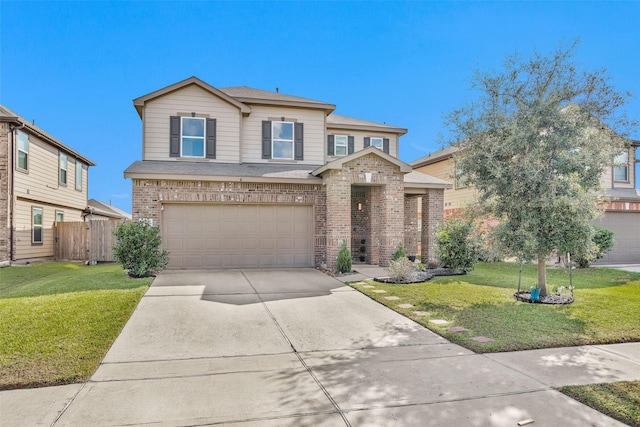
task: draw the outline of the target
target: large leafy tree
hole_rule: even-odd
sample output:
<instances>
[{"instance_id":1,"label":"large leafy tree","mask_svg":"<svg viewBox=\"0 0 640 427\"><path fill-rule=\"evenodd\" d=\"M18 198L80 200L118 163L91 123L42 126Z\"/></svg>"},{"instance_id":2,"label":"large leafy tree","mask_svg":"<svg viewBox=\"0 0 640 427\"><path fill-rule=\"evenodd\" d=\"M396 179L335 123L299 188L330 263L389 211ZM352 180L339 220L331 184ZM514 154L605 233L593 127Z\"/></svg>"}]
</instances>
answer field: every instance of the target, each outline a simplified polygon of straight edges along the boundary
<instances>
[{"instance_id":1,"label":"large leafy tree","mask_svg":"<svg viewBox=\"0 0 640 427\"><path fill-rule=\"evenodd\" d=\"M498 236L504 248L520 259L538 259L538 282L542 296L546 295L546 276L545 261L552 253L581 252L591 241L592 228L587 224L598 215L600 178L605 168L611 166L614 158L627 144L626 136L634 125L620 109L627 101L631 94L615 91L605 70L592 71L581 69L574 61L577 41L567 47L561 45L549 55L535 53L529 58L513 55L506 58L501 71L475 71L471 87L480 94L476 100L446 116L457 151L455 158L456 168L479 193L478 204L483 211L501 220Z\"/></svg>"}]
</instances>

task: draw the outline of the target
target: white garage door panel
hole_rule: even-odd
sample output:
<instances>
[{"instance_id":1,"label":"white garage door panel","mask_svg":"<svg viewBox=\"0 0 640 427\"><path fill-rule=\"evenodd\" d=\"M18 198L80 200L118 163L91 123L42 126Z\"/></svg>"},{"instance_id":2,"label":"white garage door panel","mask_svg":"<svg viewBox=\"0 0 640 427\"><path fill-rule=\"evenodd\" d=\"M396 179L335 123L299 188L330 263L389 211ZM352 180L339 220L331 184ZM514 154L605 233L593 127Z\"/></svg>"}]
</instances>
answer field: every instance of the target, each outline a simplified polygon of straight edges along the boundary
<instances>
[{"instance_id":1,"label":"white garage door panel","mask_svg":"<svg viewBox=\"0 0 640 427\"><path fill-rule=\"evenodd\" d=\"M162 220L163 240L165 247L170 253L169 269L284 267L313 267L313 206L265 205L216 205L194 204L168 204L164 206Z\"/></svg>"},{"instance_id":2,"label":"white garage door panel","mask_svg":"<svg viewBox=\"0 0 640 427\"><path fill-rule=\"evenodd\" d=\"M614 236L615 242L614 247L598 264L631 264L640 263L640 212L606 212L603 218L595 224L610 230L614 232Z\"/></svg>"}]
</instances>

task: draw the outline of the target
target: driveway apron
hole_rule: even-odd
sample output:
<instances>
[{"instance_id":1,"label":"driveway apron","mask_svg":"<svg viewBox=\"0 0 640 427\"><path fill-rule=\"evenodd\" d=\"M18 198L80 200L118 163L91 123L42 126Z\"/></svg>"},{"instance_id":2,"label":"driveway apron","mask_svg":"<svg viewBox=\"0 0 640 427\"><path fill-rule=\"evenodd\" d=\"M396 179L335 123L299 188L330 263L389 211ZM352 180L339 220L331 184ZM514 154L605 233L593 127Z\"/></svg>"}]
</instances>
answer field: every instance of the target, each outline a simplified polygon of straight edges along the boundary
<instances>
[{"instance_id":1,"label":"driveway apron","mask_svg":"<svg viewBox=\"0 0 640 427\"><path fill-rule=\"evenodd\" d=\"M536 425L599 426L623 425L554 391L549 385L497 358L478 355L449 342L412 321L384 307L333 278L310 268L289 270L203 271L167 271L158 275L97 371L53 424L57 425L150 425L327 426L445 426L449 425L512 426L525 419L535 419Z\"/></svg>"}]
</instances>

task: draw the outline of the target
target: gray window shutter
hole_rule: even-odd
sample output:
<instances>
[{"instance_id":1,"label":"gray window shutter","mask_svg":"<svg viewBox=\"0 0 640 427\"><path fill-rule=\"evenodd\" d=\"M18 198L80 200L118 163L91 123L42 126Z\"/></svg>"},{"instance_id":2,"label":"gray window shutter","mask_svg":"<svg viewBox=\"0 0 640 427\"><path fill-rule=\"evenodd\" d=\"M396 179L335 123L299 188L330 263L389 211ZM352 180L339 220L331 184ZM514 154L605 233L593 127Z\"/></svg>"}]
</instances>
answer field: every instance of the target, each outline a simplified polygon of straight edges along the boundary
<instances>
[{"instance_id":1,"label":"gray window shutter","mask_svg":"<svg viewBox=\"0 0 640 427\"><path fill-rule=\"evenodd\" d=\"M327 155L330 156L334 156L335 154L334 147L334 143L335 139L334 135L328 135L327 140Z\"/></svg>"},{"instance_id":2,"label":"gray window shutter","mask_svg":"<svg viewBox=\"0 0 640 427\"><path fill-rule=\"evenodd\" d=\"M303 160L304 131L304 127L303 123L297 123L297 121L294 125L294 160Z\"/></svg>"},{"instance_id":3,"label":"gray window shutter","mask_svg":"<svg viewBox=\"0 0 640 427\"><path fill-rule=\"evenodd\" d=\"M389 140L388 138L384 138L383 141L383 151L388 154L389 154Z\"/></svg>"},{"instance_id":4,"label":"gray window shutter","mask_svg":"<svg viewBox=\"0 0 640 427\"><path fill-rule=\"evenodd\" d=\"M181 124L179 116L170 116L170 157L180 157L180 124Z\"/></svg>"},{"instance_id":5,"label":"gray window shutter","mask_svg":"<svg viewBox=\"0 0 640 427\"><path fill-rule=\"evenodd\" d=\"M353 154L354 150L354 137L352 136L348 136L348 153L346 154Z\"/></svg>"},{"instance_id":6,"label":"gray window shutter","mask_svg":"<svg viewBox=\"0 0 640 427\"><path fill-rule=\"evenodd\" d=\"M216 119L206 118L206 158L215 159L216 157L216 128L217 126Z\"/></svg>"},{"instance_id":7,"label":"gray window shutter","mask_svg":"<svg viewBox=\"0 0 640 427\"><path fill-rule=\"evenodd\" d=\"M262 121L262 159L271 159L271 121Z\"/></svg>"},{"instance_id":8,"label":"gray window shutter","mask_svg":"<svg viewBox=\"0 0 640 427\"><path fill-rule=\"evenodd\" d=\"M370 146L370 137L365 137L364 140L364 148L366 148Z\"/></svg>"}]
</instances>

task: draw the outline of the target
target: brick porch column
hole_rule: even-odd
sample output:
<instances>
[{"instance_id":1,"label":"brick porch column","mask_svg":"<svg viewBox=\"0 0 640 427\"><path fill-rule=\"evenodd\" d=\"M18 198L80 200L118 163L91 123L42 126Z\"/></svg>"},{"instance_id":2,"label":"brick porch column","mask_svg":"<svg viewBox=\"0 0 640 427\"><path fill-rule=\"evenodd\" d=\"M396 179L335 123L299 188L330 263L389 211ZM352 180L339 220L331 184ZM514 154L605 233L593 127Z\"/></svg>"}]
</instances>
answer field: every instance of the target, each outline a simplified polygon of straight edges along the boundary
<instances>
[{"instance_id":1,"label":"brick porch column","mask_svg":"<svg viewBox=\"0 0 640 427\"><path fill-rule=\"evenodd\" d=\"M349 177L345 176L338 170L332 170L325 173L324 180L326 191L326 245L327 265L329 269L336 270L337 258L343 241L347 241L347 247L351 250L351 181Z\"/></svg>"},{"instance_id":2,"label":"brick porch column","mask_svg":"<svg viewBox=\"0 0 640 427\"><path fill-rule=\"evenodd\" d=\"M422 197L422 208L421 253L422 262L426 264L437 262L435 255L435 247L434 238L437 225L443 221L443 211L444 189L429 189L427 194Z\"/></svg>"},{"instance_id":3,"label":"brick porch column","mask_svg":"<svg viewBox=\"0 0 640 427\"><path fill-rule=\"evenodd\" d=\"M404 207L404 186L403 175L396 171L388 176L387 183L382 189L380 232L381 239L379 265L387 267L392 259L399 243L403 243L404 237L404 222L405 218Z\"/></svg>"},{"instance_id":4,"label":"brick porch column","mask_svg":"<svg viewBox=\"0 0 640 427\"><path fill-rule=\"evenodd\" d=\"M404 241L405 253L409 256L418 254L418 207L420 196L405 196L404 203L404 226L405 230L404 235Z\"/></svg>"}]
</instances>

